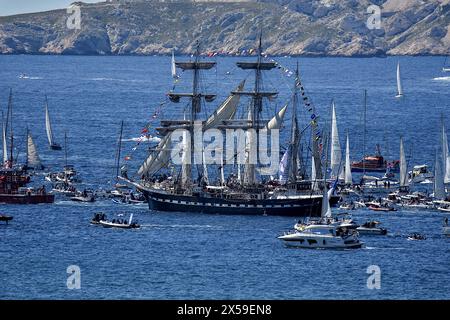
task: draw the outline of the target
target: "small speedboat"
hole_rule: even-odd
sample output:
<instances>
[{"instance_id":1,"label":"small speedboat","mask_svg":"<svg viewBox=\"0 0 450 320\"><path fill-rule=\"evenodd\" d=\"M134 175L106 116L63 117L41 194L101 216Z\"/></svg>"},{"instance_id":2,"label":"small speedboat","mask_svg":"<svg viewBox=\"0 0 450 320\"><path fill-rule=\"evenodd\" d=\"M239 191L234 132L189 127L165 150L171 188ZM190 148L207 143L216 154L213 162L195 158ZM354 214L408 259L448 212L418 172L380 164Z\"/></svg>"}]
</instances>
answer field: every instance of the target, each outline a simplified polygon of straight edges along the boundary
<instances>
[{"instance_id":1,"label":"small speedboat","mask_svg":"<svg viewBox=\"0 0 450 320\"><path fill-rule=\"evenodd\" d=\"M91 195L76 195L72 197L70 197L70 199L71 201L87 203L91 203L95 201L95 197Z\"/></svg>"},{"instance_id":2,"label":"small speedboat","mask_svg":"<svg viewBox=\"0 0 450 320\"><path fill-rule=\"evenodd\" d=\"M0 215L0 221L6 222L6 224L9 224L7 223L13 219L13 217L12 216L2 215Z\"/></svg>"},{"instance_id":3,"label":"small speedboat","mask_svg":"<svg viewBox=\"0 0 450 320\"><path fill-rule=\"evenodd\" d=\"M371 204L373 205L369 205L369 210L376 211L388 212L391 211L396 211L398 210L392 207L386 206L378 206Z\"/></svg>"},{"instance_id":4,"label":"small speedboat","mask_svg":"<svg viewBox=\"0 0 450 320\"><path fill-rule=\"evenodd\" d=\"M99 224L106 228L112 228L131 229L135 229L140 228L140 225L136 223L133 223L129 224L125 222L125 223L112 222L108 221L100 221Z\"/></svg>"},{"instance_id":5,"label":"small speedboat","mask_svg":"<svg viewBox=\"0 0 450 320\"><path fill-rule=\"evenodd\" d=\"M414 234L410 234L407 238L407 240L412 241L416 241L425 240L427 239L425 235L423 235L416 233L412 233Z\"/></svg>"},{"instance_id":6,"label":"small speedboat","mask_svg":"<svg viewBox=\"0 0 450 320\"><path fill-rule=\"evenodd\" d=\"M450 212L450 206L441 206L436 208L438 209L437 210L445 212Z\"/></svg>"},{"instance_id":7,"label":"small speedboat","mask_svg":"<svg viewBox=\"0 0 450 320\"><path fill-rule=\"evenodd\" d=\"M129 219L128 222L124 219L114 219L111 221L104 220L100 220L99 223L102 226L106 228L111 228L130 229L136 229L140 228L140 225L134 222L133 221L133 214L131 214Z\"/></svg>"},{"instance_id":8,"label":"small speedboat","mask_svg":"<svg viewBox=\"0 0 450 320\"><path fill-rule=\"evenodd\" d=\"M356 229L360 234L367 235L386 235L387 233L387 229L378 227L380 223L381 222L375 221L368 221L363 224L357 228Z\"/></svg>"}]
</instances>

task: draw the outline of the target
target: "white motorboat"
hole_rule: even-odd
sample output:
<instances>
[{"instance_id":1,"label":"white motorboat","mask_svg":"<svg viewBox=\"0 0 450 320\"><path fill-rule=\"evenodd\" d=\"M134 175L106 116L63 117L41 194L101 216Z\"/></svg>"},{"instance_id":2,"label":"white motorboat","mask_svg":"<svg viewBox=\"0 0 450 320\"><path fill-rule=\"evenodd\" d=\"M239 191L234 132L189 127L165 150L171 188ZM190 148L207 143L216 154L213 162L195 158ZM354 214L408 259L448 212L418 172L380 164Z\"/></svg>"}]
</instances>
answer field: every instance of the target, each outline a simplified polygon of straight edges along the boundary
<instances>
[{"instance_id":1,"label":"white motorboat","mask_svg":"<svg viewBox=\"0 0 450 320\"><path fill-rule=\"evenodd\" d=\"M133 214L131 214L128 222L124 219L114 219L111 221L104 220L100 220L99 219L98 224L106 228L111 228L130 229L136 229L140 228L140 225L132 221L133 219Z\"/></svg>"},{"instance_id":2,"label":"white motorboat","mask_svg":"<svg viewBox=\"0 0 450 320\"><path fill-rule=\"evenodd\" d=\"M358 234L369 235L386 235L388 231L384 228L379 227L380 222L376 221L369 221L356 228L356 230L360 233Z\"/></svg>"},{"instance_id":3,"label":"white motorboat","mask_svg":"<svg viewBox=\"0 0 450 320\"><path fill-rule=\"evenodd\" d=\"M354 230L350 230L343 227L332 225L324 225L319 224L315 225L310 225L305 227L304 231L299 231L288 233L278 237L278 239L283 240L286 245L290 247L320 249L342 249L361 248L365 244L358 239L358 233Z\"/></svg>"},{"instance_id":4,"label":"white motorboat","mask_svg":"<svg viewBox=\"0 0 450 320\"><path fill-rule=\"evenodd\" d=\"M434 178L434 173L430 172L427 165L418 165L413 167L413 170L408 173L410 183L422 183L430 181Z\"/></svg>"},{"instance_id":5,"label":"white motorboat","mask_svg":"<svg viewBox=\"0 0 450 320\"><path fill-rule=\"evenodd\" d=\"M82 193L83 194L78 194L74 196L70 197L70 200L77 202L91 203L96 201L94 196L90 194Z\"/></svg>"},{"instance_id":6,"label":"white motorboat","mask_svg":"<svg viewBox=\"0 0 450 320\"><path fill-rule=\"evenodd\" d=\"M449 212L450 214L450 206L440 206L442 207L437 207L437 210L445 212Z\"/></svg>"}]
</instances>

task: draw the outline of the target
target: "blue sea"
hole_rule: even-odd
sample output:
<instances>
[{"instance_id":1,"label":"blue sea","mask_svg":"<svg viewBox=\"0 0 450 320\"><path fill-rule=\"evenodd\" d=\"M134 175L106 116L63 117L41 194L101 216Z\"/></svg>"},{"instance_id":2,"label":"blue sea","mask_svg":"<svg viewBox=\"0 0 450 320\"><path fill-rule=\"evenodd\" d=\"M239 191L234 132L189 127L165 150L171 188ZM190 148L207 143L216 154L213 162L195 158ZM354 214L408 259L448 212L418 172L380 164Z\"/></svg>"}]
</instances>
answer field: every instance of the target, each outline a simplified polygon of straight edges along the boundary
<instances>
[{"instance_id":1,"label":"blue sea","mask_svg":"<svg viewBox=\"0 0 450 320\"><path fill-rule=\"evenodd\" d=\"M276 237L293 226L297 218L258 216L229 216L152 212L144 205L132 206L114 204L111 200L100 200L93 204L77 204L58 197L55 204L27 206L0 205L0 213L15 216L9 225L0 225L0 299L450 299L450 240L442 236L442 222L445 214L434 211L401 210L390 213L376 213L365 210L353 211L356 221L378 219L389 232L386 237L361 237L366 246L361 250L339 251L287 249ZM45 133L44 96L48 95L49 107L57 142L64 144L64 132L68 137L68 161L79 171L85 188L102 189L111 188L115 171L114 156L121 120L125 121L122 157L128 156L129 175L133 174L145 156L148 144L134 141L149 121L151 134L161 119L182 117L188 103L167 104L166 94L173 86L168 57L0 56L0 108L6 113L9 89L13 89L13 120L17 155L22 156L26 126L30 129L47 170L60 170L64 162L64 151L49 151ZM302 83L315 106L322 126L329 125L331 100L335 100L342 147L348 130L353 160L359 160L363 153L362 140L363 90L367 88L367 152L375 152L376 143L380 144L383 154L391 159L398 158L400 136L403 136L409 165L427 164L433 167L443 115L448 130L450 126L450 75L441 73L444 57L334 58L275 58L284 69L273 71L264 78L264 87L280 91L278 98L264 109L267 118L288 101L294 79L288 75L299 62ZM246 77L251 88L252 74L234 67L239 58L216 57L217 67L206 73L201 86L219 97L201 112L204 117ZM105 229L88 224L94 213L99 212L133 214L143 227L134 231ZM73 290L67 288L67 267L77 265L81 272L81 288ZM381 273L380 289L368 289L368 266L379 266ZM405 99L396 100L396 65L400 62ZM419 231L427 236L426 241L406 241L406 234ZM184 73L176 89L188 90L192 75ZM302 106L298 113L304 127L312 114ZM32 178L37 185L44 183L41 175Z\"/></svg>"}]
</instances>

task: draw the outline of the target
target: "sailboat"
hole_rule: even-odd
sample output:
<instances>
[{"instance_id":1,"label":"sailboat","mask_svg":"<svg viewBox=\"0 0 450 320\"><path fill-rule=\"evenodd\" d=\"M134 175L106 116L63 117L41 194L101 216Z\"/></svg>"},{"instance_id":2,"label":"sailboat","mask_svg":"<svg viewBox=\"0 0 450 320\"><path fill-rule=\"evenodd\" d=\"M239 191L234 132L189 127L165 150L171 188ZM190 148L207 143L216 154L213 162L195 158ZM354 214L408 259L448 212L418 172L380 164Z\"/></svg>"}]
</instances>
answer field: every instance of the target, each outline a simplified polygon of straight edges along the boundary
<instances>
[{"instance_id":1,"label":"sailboat","mask_svg":"<svg viewBox=\"0 0 450 320\"><path fill-rule=\"evenodd\" d=\"M26 164L25 166L27 170L42 170L45 168L44 167L41 162L37 149L35 145L31 134L29 130L27 128L27 138L26 159Z\"/></svg>"},{"instance_id":2,"label":"sailboat","mask_svg":"<svg viewBox=\"0 0 450 320\"><path fill-rule=\"evenodd\" d=\"M233 91L227 99L228 103L222 104L212 114L211 121L200 120L200 115L205 113L202 108L213 102L216 96L202 92L200 85L200 71L205 72L215 67L215 62L206 61L200 58L200 46L196 45L196 53L193 60L186 62L175 62L176 67L192 73L192 93L176 93L174 89L167 95L174 104L185 98L190 99L190 108L187 119L175 120L161 120L161 127L156 129L162 137L158 146L149 155L137 172L138 182L122 176L121 179L131 184L143 193L147 200L150 210L223 214L307 216L320 216L322 194L311 191L311 181L298 180L297 160L300 137L298 128L293 127L290 144L291 151L286 162L289 163L286 183L278 187L262 180L265 168L259 163L251 162L253 155L257 154L259 135L251 133L279 125L284 111L277 112L275 122L261 117L263 109L263 100L274 99L278 92L264 91L262 87L262 73L277 68L276 62L267 62L263 60L262 41L260 36L257 61L238 62L237 66L242 69L254 71L255 77L254 85L250 91L239 88ZM231 129L244 131L244 145L234 156L242 157L244 161L239 161L238 169L242 163L243 172L239 180L233 172L229 173L225 184L220 182L216 185L210 185L205 179L207 172L202 164L203 146L198 147L194 142L195 124L201 128L210 127L224 132ZM250 103L241 119L235 119L236 109L242 96L249 97ZM321 159L319 152L318 139L314 139L313 154L317 171L321 173ZM294 106L299 100L300 81L298 77L294 85L295 89L292 99ZM176 170L171 162L172 148L176 148L181 163L177 163ZM161 170L172 168L173 175L162 181L154 178L162 175ZM183 136L179 136L180 142L171 140L176 129L184 129ZM218 159L217 166L229 162ZM200 161L195 159L196 148ZM228 163L230 171L233 164ZM316 178L322 179L322 174Z\"/></svg>"},{"instance_id":3,"label":"sailboat","mask_svg":"<svg viewBox=\"0 0 450 320\"><path fill-rule=\"evenodd\" d=\"M403 93L403 89L401 79L400 69L400 65L398 61L397 68L397 95L394 97L398 98L402 98L404 94Z\"/></svg>"},{"instance_id":4,"label":"sailboat","mask_svg":"<svg viewBox=\"0 0 450 320\"><path fill-rule=\"evenodd\" d=\"M52 129L49 112L48 107L48 103L47 96L45 96L45 115L46 129L48 140L50 147L51 150L62 150L62 148L59 144L55 142L55 140Z\"/></svg>"},{"instance_id":5,"label":"sailboat","mask_svg":"<svg viewBox=\"0 0 450 320\"><path fill-rule=\"evenodd\" d=\"M449 185L450 181L450 157L448 143L448 137L446 131L444 122L444 118L442 116L442 138L441 136L442 147L443 155L442 153L443 167L444 183Z\"/></svg>"},{"instance_id":6,"label":"sailboat","mask_svg":"<svg viewBox=\"0 0 450 320\"><path fill-rule=\"evenodd\" d=\"M445 59L444 64L442 70L444 72L450 72L450 65L447 64L448 59L448 55Z\"/></svg>"}]
</instances>

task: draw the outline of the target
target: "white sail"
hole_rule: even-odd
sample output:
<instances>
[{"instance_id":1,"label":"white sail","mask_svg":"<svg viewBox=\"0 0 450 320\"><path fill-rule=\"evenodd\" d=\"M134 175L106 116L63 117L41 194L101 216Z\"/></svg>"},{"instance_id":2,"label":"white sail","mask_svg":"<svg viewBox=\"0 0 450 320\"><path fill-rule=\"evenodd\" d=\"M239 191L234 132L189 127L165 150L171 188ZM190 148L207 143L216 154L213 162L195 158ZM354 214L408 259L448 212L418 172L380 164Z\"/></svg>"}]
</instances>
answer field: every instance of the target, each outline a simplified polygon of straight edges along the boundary
<instances>
[{"instance_id":1,"label":"white sail","mask_svg":"<svg viewBox=\"0 0 450 320\"><path fill-rule=\"evenodd\" d=\"M330 218L332 217L332 213L329 201L329 198L328 189L326 185L326 183L324 180L323 196L322 203L321 216L323 217Z\"/></svg>"},{"instance_id":2,"label":"white sail","mask_svg":"<svg viewBox=\"0 0 450 320\"><path fill-rule=\"evenodd\" d=\"M228 120L233 119L236 113L240 100L240 94L231 94L215 111L207 120L204 126L204 130L206 130L217 127L223 120ZM243 90L245 84L245 80L238 85L235 91L239 92Z\"/></svg>"},{"instance_id":3,"label":"white sail","mask_svg":"<svg viewBox=\"0 0 450 320\"><path fill-rule=\"evenodd\" d=\"M8 150L6 134L6 127L4 123L2 118L2 136L3 154L3 164L5 164L8 160Z\"/></svg>"},{"instance_id":4,"label":"white sail","mask_svg":"<svg viewBox=\"0 0 450 320\"><path fill-rule=\"evenodd\" d=\"M46 101L45 106L45 115L46 127L46 131L48 139L49 144L52 145L54 144L53 137L53 136L50 119L48 108L48 105Z\"/></svg>"},{"instance_id":5,"label":"white sail","mask_svg":"<svg viewBox=\"0 0 450 320\"><path fill-rule=\"evenodd\" d=\"M347 132L346 149L345 170L345 184L350 185L352 184L351 161L350 163L350 154L349 137Z\"/></svg>"},{"instance_id":6,"label":"white sail","mask_svg":"<svg viewBox=\"0 0 450 320\"><path fill-rule=\"evenodd\" d=\"M342 154L341 148L339 140L339 136L336 117L335 106L334 101L332 104L332 126L331 139L332 137L331 144L331 177L334 179L339 177L341 168Z\"/></svg>"},{"instance_id":7,"label":"white sail","mask_svg":"<svg viewBox=\"0 0 450 320\"><path fill-rule=\"evenodd\" d=\"M27 166L28 168L32 168L35 170L42 170L43 168L42 164L40 159L35 145L31 135L32 134L28 133L27 140Z\"/></svg>"},{"instance_id":8,"label":"white sail","mask_svg":"<svg viewBox=\"0 0 450 320\"><path fill-rule=\"evenodd\" d=\"M400 187L404 187L408 186L407 167L406 159L404 149L403 139L401 136L400 143L400 179L399 184L400 182Z\"/></svg>"},{"instance_id":9,"label":"white sail","mask_svg":"<svg viewBox=\"0 0 450 320\"><path fill-rule=\"evenodd\" d=\"M400 68L400 64L398 62L397 67L397 96L395 97L402 97L403 95L403 90L401 80Z\"/></svg>"},{"instance_id":10,"label":"white sail","mask_svg":"<svg viewBox=\"0 0 450 320\"><path fill-rule=\"evenodd\" d=\"M170 160L172 143L171 140L171 134L168 134L161 140L157 147L155 151L151 153L141 166L138 171L139 176L146 175L151 175L155 173L161 169L167 166Z\"/></svg>"},{"instance_id":11,"label":"white sail","mask_svg":"<svg viewBox=\"0 0 450 320\"><path fill-rule=\"evenodd\" d=\"M280 129L283 123L285 114L288 106L288 104L287 104L270 120L267 124L267 129L272 130L276 129Z\"/></svg>"},{"instance_id":12,"label":"white sail","mask_svg":"<svg viewBox=\"0 0 450 320\"><path fill-rule=\"evenodd\" d=\"M177 76L176 68L175 59L174 50L172 50L172 54L171 67L171 72L172 76L174 79L178 79L178 74Z\"/></svg>"},{"instance_id":13,"label":"white sail","mask_svg":"<svg viewBox=\"0 0 450 320\"><path fill-rule=\"evenodd\" d=\"M444 183L450 183L450 159L448 143L448 137L445 130L445 126L443 124L442 129L442 141L443 161L443 165Z\"/></svg>"},{"instance_id":14,"label":"white sail","mask_svg":"<svg viewBox=\"0 0 450 320\"><path fill-rule=\"evenodd\" d=\"M133 217L133 213L131 213L128 224L131 225L132 223Z\"/></svg>"},{"instance_id":15,"label":"white sail","mask_svg":"<svg viewBox=\"0 0 450 320\"><path fill-rule=\"evenodd\" d=\"M436 155L435 166L435 170L434 191L434 198L437 199L441 200L445 199L445 190L444 179L443 175L441 162L437 154Z\"/></svg>"}]
</instances>

